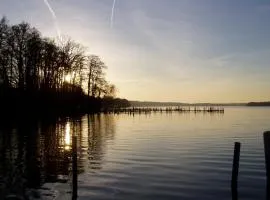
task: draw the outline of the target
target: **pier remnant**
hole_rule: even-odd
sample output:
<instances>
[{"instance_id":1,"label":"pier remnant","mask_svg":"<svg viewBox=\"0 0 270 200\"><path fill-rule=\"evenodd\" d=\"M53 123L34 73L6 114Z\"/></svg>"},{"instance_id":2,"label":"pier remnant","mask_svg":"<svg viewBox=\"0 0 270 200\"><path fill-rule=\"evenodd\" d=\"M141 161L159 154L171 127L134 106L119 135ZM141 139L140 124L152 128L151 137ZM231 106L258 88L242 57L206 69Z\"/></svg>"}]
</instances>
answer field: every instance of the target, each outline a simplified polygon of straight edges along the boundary
<instances>
[{"instance_id":1,"label":"pier remnant","mask_svg":"<svg viewBox=\"0 0 270 200\"><path fill-rule=\"evenodd\" d=\"M238 199L238 177L239 165L240 151L241 143L239 142L235 142L234 148L234 152L233 163L232 172L231 185L232 199L234 200Z\"/></svg>"}]
</instances>

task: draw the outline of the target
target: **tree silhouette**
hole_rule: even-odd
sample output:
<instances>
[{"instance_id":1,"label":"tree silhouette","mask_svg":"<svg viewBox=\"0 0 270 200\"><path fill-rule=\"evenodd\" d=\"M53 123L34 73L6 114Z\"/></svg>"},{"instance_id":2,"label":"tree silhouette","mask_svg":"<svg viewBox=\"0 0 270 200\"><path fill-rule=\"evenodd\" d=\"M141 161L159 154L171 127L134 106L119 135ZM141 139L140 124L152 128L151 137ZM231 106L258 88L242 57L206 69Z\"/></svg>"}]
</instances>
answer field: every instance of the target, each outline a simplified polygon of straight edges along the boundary
<instances>
[{"instance_id":1,"label":"tree silhouette","mask_svg":"<svg viewBox=\"0 0 270 200\"><path fill-rule=\"evenodd\" d=\"M116 87L107 81L105 75L105 70L108 68L98 55L87 55L84 47L67 37L60 41L49 38L44 38L38 30L32 27L27 23L23 22L15 25L10 25L4 16L0 21L0 95L11 108L16 105L20 108L25 106L34 107L34 104L39 104L39 107L61 107L64 109L68 109L80 107L90 107L87 104L93 103L93 106L100 107L101 103L97 103L105 96L115 97L116 93Z\"/></svg>"}]
</instances>

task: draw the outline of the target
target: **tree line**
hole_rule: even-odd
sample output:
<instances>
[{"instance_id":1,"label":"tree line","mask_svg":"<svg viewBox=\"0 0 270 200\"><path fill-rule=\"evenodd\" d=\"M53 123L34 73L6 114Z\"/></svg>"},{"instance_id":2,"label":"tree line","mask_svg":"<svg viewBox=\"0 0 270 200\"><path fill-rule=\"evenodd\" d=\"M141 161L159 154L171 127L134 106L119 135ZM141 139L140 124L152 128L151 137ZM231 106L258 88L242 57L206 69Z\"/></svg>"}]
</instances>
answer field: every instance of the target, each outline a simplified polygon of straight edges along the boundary
<instances>
[{"instance_id":1,"label":"tree line","mask_svg":"<svg viewBox=\"0 0 270 200\"><path fill-rule=\"evenodd\" d=\"M6 104L18 105L20 107L30 103L33 108L33 104L61 107L65 109L70 109L73 107L86 107L86 105L93 110L99 110L102 104L101 99L113 99L116 94L116 87L108 82L105 77L105 70L107 67L98 55L86 55L86 49L81 44L77 43L66 37L57 40L49 38L43 37L37 29L24 22L14 25L10 25L7 19L4 16L0 21L0 95L2 99L6 100ZM128 104L126 101L121 103ZM21 98L19 100L14 98Z\"/></svg>"}]
</instances>

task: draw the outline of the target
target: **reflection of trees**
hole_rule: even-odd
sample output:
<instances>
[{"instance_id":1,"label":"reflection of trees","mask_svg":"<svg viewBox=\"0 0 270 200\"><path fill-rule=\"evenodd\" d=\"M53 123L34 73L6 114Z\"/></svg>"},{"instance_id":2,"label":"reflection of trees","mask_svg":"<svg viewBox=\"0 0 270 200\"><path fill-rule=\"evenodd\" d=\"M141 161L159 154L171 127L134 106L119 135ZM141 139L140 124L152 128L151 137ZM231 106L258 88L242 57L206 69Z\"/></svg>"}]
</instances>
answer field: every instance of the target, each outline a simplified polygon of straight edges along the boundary
<instances>
[{"instance_id":1,"label":"reflection of trees","mask_svg":"<svg viewBox=\"0 0 270 200\"><path fill-rule=\"evenodd\" d=\"M43 126L45 135L44 134L45 158L45 165L44 170L45 172L46 182L54 182L59 181L63 182L67 181L71 172L70 170L71 168L72 138L73 134L77 136L77 142L78 150L80 149L82 126L82 122L80 118L76 118L72 119L62 119L48 126L47 125ZM78 151L78 160L79 172L81 172L80 164L81 160L80 158L80 154Z\"/></svg>"},{"instance_id":2,"label":"reflection of trees","mask_svg":"<svg viewBox=\"0 0 270 200\"><path fill-rule=\"evenodd\" d=\"M4 127L1 131L0 137L1 149L1 157L0 180L3 184L1 188L0 196L1 198L8 194L24 194L25 188L30 187L39 187L41 184L40 161L40 154L38 150L40 145L39 140L38 126L36 121L31 122L31 124L27 121L22 120L16 127L14 130L12 127Z\"/></svg>"},{"instance_id":3,"label":"reflection of trees","mask_svg":"<svg viewBox=\"0 0 270 200\"><path fill-rule=\"evenodd\" d=\"M68 176L70 172L69 169L71 148L67 149L65 147L65 138L67 119L59 120L54 119L52 120L42 120L39 124L37 121L28 119L17 124L11 127L5 127L0 130L0 199L4 199L4 196L8 194L18 194L22 196L25 192L27 188L38 188L45 182L67 181ZM71 128L71 135L73 130L80 131L77 127L81 124L79 119L76 123L71 123L71 127L76 126L75 128Z\"/></svg>"},{"instance_id":4,"label":"reflection of trees","mask_svg":"<svg viewBox=\"0 0 270 200\"><path fill-rule=\"evenodd\" d=\"M66 120L61 120L57 123L47 124L47 122L45 122L41 123L41 131L44 135L43 134L44 140L44 159L43 163L44 167L44 171L45 181L48 182L54 182L59 181L60 176L58 175L62 175L67 176L69 172L68 170L69 164L69 160L68 153L66 153L64 148L65 128Z\"/></svg>"},{"instance_id":5,"label":"reflection of trees","mask_svg":"<svg viewBox=\"0 0 270 200\"><path fill-rule=\"evenodd\" d=\"M4 195L12 193L19 194L24 194L26 188L37 188L41 186L46 182L64 182L68 181L70 177L71 161L71 153L72 135L77 135L78 159L78 173L83 172L83 164L84 159L89 160L91 170L100 169L106 145L106 141L114 139L115 129L114 115L89 115L84 118L57 119L43 120L39 121L31 119L24 120L17 124L12 126L6 127L1 126L0 135L0 199L4 199ZM87 154L83 154L83 143L87 149ZM68 126L70 130L67 132Z\"/></svg>"},{"instance_id":6,"label":"reflection of trees","mask_svg":"<svg viewBox=\"0 0 270 200\"><path fill-rule=\"evenodd\" d=\"M113 115L103 115L97 114L99 115L88 115L87 119L88 125L88 156L90 167L90 168L94 170L97 169L101 169L101 166L104 153L105 144L107 139L111 140L114 138L115 130L115 124Z\"/></svg>"}]
</instances>

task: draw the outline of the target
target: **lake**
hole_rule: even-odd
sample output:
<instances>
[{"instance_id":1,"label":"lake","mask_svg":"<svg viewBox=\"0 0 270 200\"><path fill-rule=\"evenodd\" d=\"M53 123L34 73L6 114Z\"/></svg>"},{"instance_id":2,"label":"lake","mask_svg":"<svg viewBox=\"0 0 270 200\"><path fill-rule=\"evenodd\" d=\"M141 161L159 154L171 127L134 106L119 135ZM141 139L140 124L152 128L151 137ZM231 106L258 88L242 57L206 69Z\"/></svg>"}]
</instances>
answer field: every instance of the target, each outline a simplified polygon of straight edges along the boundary
<instances>
[{"instance_id":1,"label":"lake","mask_svg":"<svg viewBox=\"0 0 270 200\"><path fill-rule=\"evenodd\" d=\"M90 199L94 200L111 199L157 200L162 199L214 200L231 199L230 184L232 166L234 142L241 142L241 149L239 173L239 199L265 199L266 193L266 185L263 142L263 132L270 129L270 107L225 107L225 113L155 113L144 115L113 114L87 115L73 118L35 119L23 119L18 123L1 125L0 132L0 199L9 194L25 194L31 199L71 199L72 182L71 163L71 153L72 135L77 135L78 155L78 199Z\"/></svg>"}]
</instances>

